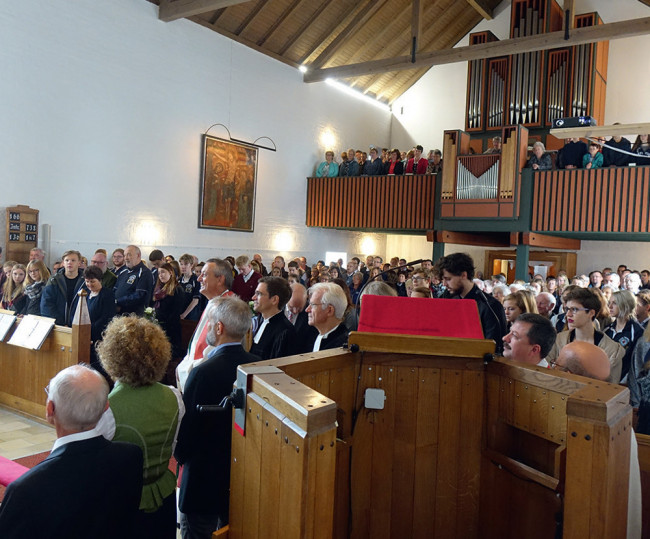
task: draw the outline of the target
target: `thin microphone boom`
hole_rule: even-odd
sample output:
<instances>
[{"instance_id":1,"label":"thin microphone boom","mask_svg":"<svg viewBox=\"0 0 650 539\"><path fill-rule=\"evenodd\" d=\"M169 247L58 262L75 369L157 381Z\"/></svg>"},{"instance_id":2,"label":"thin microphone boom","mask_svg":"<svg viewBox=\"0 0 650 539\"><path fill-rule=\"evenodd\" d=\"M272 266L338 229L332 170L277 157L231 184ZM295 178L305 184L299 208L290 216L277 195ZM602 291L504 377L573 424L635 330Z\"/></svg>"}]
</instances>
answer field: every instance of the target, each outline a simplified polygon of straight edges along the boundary
<instances>
[{"instance_id":1,"label":"thin microphone boom","mask_svg":"<svg viewBox=\"0 0 650 539\"><path fill-rule=\"evenodd\" d=\"M372 280L375 280L385 274L391 271L396 270L410 266L414 266L415 265L420 264L426 259L418 259L407 263L403 265L392 267L382 272L375 276ZM370 275L368 279L363 285L357 297L355 304L355 309L358 309L359 301L360 303L360 298L366 286L371 282Z\"/></svg>"}]
</instances>

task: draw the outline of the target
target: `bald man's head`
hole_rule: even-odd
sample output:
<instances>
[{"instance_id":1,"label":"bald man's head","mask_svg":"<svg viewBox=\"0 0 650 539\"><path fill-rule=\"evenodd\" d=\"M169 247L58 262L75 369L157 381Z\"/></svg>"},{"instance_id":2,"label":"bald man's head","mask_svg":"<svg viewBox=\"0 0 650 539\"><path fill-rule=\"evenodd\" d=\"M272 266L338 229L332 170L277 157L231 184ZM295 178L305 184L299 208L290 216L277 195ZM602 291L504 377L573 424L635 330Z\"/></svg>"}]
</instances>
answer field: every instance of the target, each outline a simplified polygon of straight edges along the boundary
<instances>
[{"instance_id":1,"label":"bald man's head","mask_svg":"<svg viewBox=\"0 0 650 539\"><path fill-rule=\"evenodd\" d=\"M607 355L604 350L593 344L579 341L575 341L566 345L562 348L555 364L557 368L564 370L573 374L604 381L610 376L610 363Z\"/></svg>"}]
</instances>

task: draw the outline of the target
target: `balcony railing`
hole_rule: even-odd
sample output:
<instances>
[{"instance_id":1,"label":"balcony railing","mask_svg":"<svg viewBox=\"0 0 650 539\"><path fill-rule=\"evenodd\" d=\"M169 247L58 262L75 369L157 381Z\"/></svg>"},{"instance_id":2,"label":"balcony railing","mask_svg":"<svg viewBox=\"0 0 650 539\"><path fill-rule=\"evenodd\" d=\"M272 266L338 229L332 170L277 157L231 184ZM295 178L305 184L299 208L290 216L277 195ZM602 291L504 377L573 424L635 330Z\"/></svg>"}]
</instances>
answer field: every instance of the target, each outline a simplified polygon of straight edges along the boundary
<instances>
[{"instance_id":1,"label":"balcony railing","mask_svg":"<svg viewBox=\"0 0 650 539\"><path fill-rule=\"evenodd\" d=\"M533 175L533 205L531 229L540 232L593 232L650 233L650 167L618 167L589 170L564 170L539 172Z\"/></svg>"},{"instance_id":2,"label":"balcony railing","mask_svg":"<svg viewBox=\"0 0 650 539\"><path fill-rule=\"evenodd\" d=\"M407 231L425 231L433 228L435 204L435 175L414 175L394 176L377 176L308 178L306 225L316 227Z\"/></svg>"}]
</instances>

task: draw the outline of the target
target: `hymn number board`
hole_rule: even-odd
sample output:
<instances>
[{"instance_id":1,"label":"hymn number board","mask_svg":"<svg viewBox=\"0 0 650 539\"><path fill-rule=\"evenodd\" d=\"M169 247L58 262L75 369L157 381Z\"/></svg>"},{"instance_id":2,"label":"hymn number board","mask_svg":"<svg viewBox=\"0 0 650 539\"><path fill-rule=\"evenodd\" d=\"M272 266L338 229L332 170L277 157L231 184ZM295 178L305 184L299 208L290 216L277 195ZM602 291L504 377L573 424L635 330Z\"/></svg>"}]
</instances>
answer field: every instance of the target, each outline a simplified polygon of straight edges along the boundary
<instances>
[{"instance_id":1,"label":"hymn number board","mask_svg":"<svg viewBox=\"0 0 650 539\"><path fill-rule=\"evenodd\" d=\"M12 207L6 207L6 251L5 260L14 260L21 263L27 263L29 260L29 253L32 248L37 247L38 239L38 221L39 211L24 205L19 205Z\"/></svg>"}]
</instances>

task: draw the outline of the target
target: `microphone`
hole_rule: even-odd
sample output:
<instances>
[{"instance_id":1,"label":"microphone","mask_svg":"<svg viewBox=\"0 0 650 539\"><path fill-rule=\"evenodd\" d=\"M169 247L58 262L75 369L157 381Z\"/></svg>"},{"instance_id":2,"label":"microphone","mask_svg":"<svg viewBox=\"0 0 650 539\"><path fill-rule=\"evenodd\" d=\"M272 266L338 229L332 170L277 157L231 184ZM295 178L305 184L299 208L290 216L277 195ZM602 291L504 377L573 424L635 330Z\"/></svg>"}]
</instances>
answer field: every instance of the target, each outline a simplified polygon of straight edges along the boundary
<instances>
[{"instance_id":1,"label":"microphone","mask_svg":"<svg viewBox=\"0 0 650 539\"><path fill-rule=\"evenodd\" d=\"M373 278L371 279L376 280L377 278L382 276L393 270L397 270L422 263L424 259L417 259L402 265L391 267L387 270L383 271ZM366 287L371 281L370 277L362 286L360 290L359 294L355 303L355 309L359 310L358 309L359 304L361 296L363 292Z\"/></svg>"}]
</instances>

